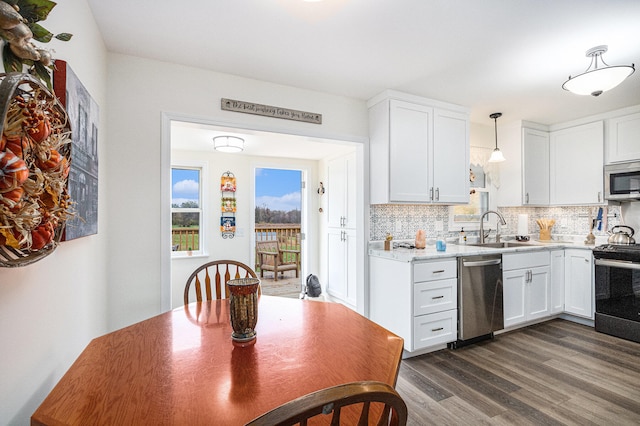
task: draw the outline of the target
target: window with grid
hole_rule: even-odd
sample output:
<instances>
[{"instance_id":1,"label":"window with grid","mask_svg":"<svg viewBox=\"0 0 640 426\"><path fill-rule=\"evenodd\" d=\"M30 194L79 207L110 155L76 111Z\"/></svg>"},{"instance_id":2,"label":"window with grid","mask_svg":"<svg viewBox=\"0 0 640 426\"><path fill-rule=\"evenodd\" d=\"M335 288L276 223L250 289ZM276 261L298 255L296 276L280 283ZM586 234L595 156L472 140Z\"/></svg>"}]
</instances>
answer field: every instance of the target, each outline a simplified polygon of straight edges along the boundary
<instances>
[{"instance_id":1,"label":"window with grid","mask_svg":"<svg viewBox=\"0 0 640 426\"><path fill-rule=\"evenodd\" d=\"M171 170L171 204L172 226L172 251L174 255L191 255L203 252L202 242L203 226L202 193L202 167L183 167L173 166Z\"/></svg>"}]
</instances>

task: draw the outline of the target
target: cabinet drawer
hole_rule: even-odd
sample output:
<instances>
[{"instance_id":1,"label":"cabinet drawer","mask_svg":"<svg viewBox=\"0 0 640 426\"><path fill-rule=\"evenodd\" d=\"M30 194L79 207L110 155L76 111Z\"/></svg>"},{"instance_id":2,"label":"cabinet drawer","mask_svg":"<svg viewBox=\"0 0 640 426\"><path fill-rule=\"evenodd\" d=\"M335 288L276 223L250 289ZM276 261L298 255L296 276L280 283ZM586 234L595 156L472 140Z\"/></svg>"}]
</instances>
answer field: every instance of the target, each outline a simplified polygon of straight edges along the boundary
<instances>
[{"instance_id":1,"label":"cabinet drawer","mask_svg":"<svg viewBox=\"0 0 640 426\"><path fill-rule=\"evenodd\" d=\"M457 308L457 281L454 277L450 279L416 283L414 286L414 315L416 316L449 310Z\"/></svg>"},{"instance_id":2,"label":"cabinet drawer","mask_svg":"<svg viewBox=\"0 0 640 426\"><path fill-rule=\"evenodd\" d=\"M540 251L520 253L506 253L502 255L503 263L503 270L510 270L530 268L541 266L549 266L550 262L550 256L549 251L546 250Z\"/></svg>"},{"instance_id":3,"label":"cabinet drawer","mask_svg":"<svg viewBox=\"0 0 640 426\"><path fill-rule=\"evenodd\" d=\"M431 262L414 263L414 283L425 281L429 281L436 280L453 278L457 278L457 263L455 259L451 260Z\"/></svg>"},{"instance_id":4,"label":"cabinet drawer","mask_svg":"<svg viewBox=\"0 0 640 426\"><path fill-rule=\"evenodd\" d=\"M412 350L416 350L440 344L448 343L457 340L457 309L453 309L448 311L414 317L414 342Z\"/></svg>"}]
</instances>

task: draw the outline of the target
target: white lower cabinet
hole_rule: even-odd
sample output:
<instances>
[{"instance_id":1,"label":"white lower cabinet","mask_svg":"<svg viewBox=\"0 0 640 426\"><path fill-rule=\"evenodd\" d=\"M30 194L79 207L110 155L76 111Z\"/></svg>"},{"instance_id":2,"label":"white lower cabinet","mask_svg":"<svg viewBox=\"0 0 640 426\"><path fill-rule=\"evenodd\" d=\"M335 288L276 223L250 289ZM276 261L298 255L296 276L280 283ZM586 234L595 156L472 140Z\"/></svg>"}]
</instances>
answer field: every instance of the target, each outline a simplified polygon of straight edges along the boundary
<instances>
[{"instance_id":1,"label":"white lower cabinet","mask_svg":"<svg viewBox=\"0 0 640 426\"><path fill-rule=\"evenodd\" d=\"M404 348L407 353L423 350L432 346L441 345L457 340L457 263L455 258L431 261L402 262L391 259L371 256L370 261L370 319L398 335L404 339Z\"/></svg>"},{"instance_id":2,"label":"white lower cabinet","mask_svg":"<svg viewBox=\"0 0 640 426\"><path fill-rule=\"evenodd\" d=\"M457 340L457 309L435 313L414 317L414 348L415 350L441 344L445 344Z\"/></svg>"},{"instance_id":3,"label":"white lower cabinet","mask_svg":"<svg viewBox=\"0 0 640 426\"><path fill-rule=\"evenodd\" d=\"M540 252L514 253L503 253L503 286L504 324L505 328L525 322L545 317L550 315L550 261L549 252L545 250Z\"/></svg>"},{"instance_id":4,"label":"white lower cabinet","mask_svg":"<svg viewBox=\"0 0 640 426\"><path fill-rule=\"evenodd\" d=\"M351 306L356 307L356 268L352 266L356 257L355 230L351 229L329 228L327 235L327 258L328 268L327 293L334 298Z\"/></svg>"},{"instance_id":5,"label":"white lower cabinet","mask_svg":"<svg viewBox=\"0 0 640 426\"><path fill-rule=\"evenodd\" d=\"M564 282L565 278L564 249L560 249L556 250L551 250L550 254L551 282L551 299L550 312L552 315L561 313L564 311L565 299L565 287Z\"/></svg>"},{"instance_id":6,"label":"white lower cabinet","mask_svg":"<svg viewBox=\"0 0 640 426\"><path fill-rule=\"evenodd\" d=\"M565 312L576 315L592 319L594 318L593 256L591 250L571 249L565 249L565 276L564 280L565 288Z\"/></svg>"}]
</instances>

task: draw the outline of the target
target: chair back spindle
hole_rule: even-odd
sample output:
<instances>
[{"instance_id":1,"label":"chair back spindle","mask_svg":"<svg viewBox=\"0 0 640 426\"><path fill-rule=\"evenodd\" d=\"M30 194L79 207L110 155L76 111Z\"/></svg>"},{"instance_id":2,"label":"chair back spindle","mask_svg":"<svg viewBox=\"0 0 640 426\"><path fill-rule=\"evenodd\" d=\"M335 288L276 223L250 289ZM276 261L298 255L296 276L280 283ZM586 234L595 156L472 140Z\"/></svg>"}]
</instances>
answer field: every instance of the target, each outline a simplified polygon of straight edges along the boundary
<instances>
[{"instance_id":1,"label":"chair back spindle","mask_svg":"<svg viewBox=\"0 0 640 426\"><path fill-rule=\"evenodd\" d=\"M398 393L390 385L380 382L368 381L343 384L324 389L308 394L279 406L249 422L246 426L290 426L295 425L306 426L309 419L319 416L332 414L330 425L341 425L341 415L346 415L347 408L358 408L358 404L363 404L357 424L351 419L349 424L368 425L373 406L383 405L381 413L375 414L378 426L406 426L408 416L406 404Z\"/></svg>"},{"instance_id":2,"label":"chair back spindle","mask_svg":"<svg viewBox=\"0 0 640 426\"><path fill-rule=\"evenodd\" d=\"M190 289L193 284L195 288L196 301L212 300L213 296L212 280L211 275L213 275L215 290L215 299L221 299L223 294L222 289L224 285L224 297L229 298L229 290L226 284L231 278L246 278L250 277L257 278L256 273L248 266L241 262L230 260L218 260L206 263L200 266L191 274L186 283L184 293L184 301L185 305L189 303L189 299ZM201 274L203 274L205 299L203 299L203 287L201 279ZM212 268L210 275L209 268Z\"/></svg>"}]
</instances>

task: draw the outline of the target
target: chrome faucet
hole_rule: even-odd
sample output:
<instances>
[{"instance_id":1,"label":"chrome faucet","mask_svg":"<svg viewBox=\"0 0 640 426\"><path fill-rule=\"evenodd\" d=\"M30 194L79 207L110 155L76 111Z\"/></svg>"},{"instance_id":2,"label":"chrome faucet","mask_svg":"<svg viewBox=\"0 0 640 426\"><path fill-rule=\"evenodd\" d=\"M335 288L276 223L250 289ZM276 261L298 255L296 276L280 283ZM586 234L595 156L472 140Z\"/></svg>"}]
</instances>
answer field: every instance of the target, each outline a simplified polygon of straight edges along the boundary
<instances>
[{"instance_id":1,"label":"chrome faucet","mask_svg":"<svg viewBox=\"0 0 640 426\"><path fill-rule=\"evenodd\" d=\"M502 214L497 211L489 210L482 214L480 221L480 229L479 234L480 244L485 244L484 224L483 226L485 216L489 214L489 213L493 213L497 215L500 221L497 223L496 238L496 242L500 242L500 224L505 225L507 224Z\"/></svg>"}]
</instances>

